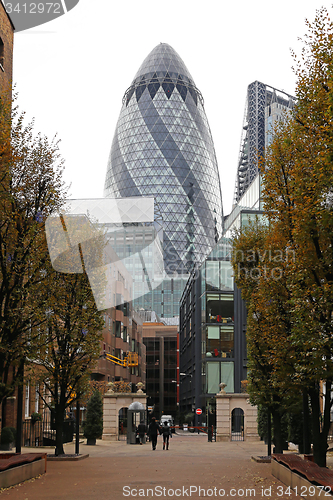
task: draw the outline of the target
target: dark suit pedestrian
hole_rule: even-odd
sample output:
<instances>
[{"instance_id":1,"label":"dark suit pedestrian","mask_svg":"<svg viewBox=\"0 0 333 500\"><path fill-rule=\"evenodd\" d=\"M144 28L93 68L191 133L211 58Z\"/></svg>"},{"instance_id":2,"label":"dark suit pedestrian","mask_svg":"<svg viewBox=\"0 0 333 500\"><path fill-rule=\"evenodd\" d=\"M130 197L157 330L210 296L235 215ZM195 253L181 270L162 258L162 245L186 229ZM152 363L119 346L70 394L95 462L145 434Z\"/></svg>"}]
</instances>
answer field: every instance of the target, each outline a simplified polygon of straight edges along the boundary
<instances>
[{"instance_id":1,"label":"dark suit pedestrian","mask_svg":"<svg viewBox=\"0 0 333 500\"><path fill-rule=\"evenodd\" d=\"M165 420L164 424L161 429L161 432L163 436L163 450L168 450L169 448L169 438L172 437L171 429L170 428L167 422Z\"/></svg>"},{"instance_id":2,"label":"dark suit pedestrian","mask_svg":"<svg viewBox=\"0 0 333 500\"><path fill-rule=\"evenodd\" d=\"M154 417L153 417L148 429L148 433L152 444L152 449L154 450L156 449L157 441L157 437L160 431L160 428Z\"/></svg>"},{"instance_id":3,"label":"dark suit pedestrian","mask_svg":"<svg viewBox=\"0 0 333 500\"><path fill-rule=\"evenodd\" d=\"M140 441L140 445L141 445L146 441L144 441L146 430L146 425L142 421L138 426L138 432Z\"/></svg>"}]
</instances>

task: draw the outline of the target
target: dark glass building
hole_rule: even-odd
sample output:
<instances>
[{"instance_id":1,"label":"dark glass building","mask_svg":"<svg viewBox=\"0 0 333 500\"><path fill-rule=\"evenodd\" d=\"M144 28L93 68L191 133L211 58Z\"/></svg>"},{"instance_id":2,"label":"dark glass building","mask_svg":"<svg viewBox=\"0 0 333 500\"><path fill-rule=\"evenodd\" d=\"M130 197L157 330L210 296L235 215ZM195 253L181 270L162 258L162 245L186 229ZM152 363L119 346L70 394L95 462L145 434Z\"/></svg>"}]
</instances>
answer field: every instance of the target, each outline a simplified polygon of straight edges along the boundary
<instances>
[{"instance_id":1,"label":"dark glass building","mask_svg":"<svg viewBox=\"0 0 333 500\"><path fill-rule=\"evenodd\" d=\"M179 361L178 338L178 326L175 325L171 326L166 325L161 322L151 323L143 323L143 341L146 347L146 391L148 398L148 405L151 409L150 416L155 416L158 420L163 415L171 415L175 419L178 415L178 405L179 401L178 384Z\"/></svg>"},{"instance_id":2,"label":"dark glass building","mask_svg":"<svg viewBox=\"0 0 333 500\"><path fill-rule=\"evenodd\" d=\"M186 274L198 263L202 262L222 234L222 202L218 169L213 142L203 105L203 99L184 63L174 49L167 44L161 43L147 56L124 95L123 102L113 141L107 169L104 196L112 197L154 196L161 212L164 224L164 239L163 244L165 269L169 275Z\"/></svg>"}]
</instances>

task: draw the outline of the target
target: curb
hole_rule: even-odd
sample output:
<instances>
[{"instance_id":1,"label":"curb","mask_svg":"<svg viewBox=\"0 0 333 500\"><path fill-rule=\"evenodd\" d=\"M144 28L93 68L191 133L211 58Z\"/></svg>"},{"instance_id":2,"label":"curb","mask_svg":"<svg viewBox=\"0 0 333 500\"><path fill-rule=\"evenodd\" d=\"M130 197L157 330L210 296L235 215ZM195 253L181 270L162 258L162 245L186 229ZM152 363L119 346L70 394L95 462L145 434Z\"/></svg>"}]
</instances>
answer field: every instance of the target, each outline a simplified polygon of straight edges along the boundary
<instances>
[{"instance_id":1,"label":"curb","mask_svg":"<svg viewBox=\"0 0 333 500\"><path fill-rule=\"evenodd\" d=\"M82 460L89 457L89 454L83 454L81 455L73 455L65 456L67 455L59 456L47 456L47 461L77 461Z\"/></svg>"}]
</instances>

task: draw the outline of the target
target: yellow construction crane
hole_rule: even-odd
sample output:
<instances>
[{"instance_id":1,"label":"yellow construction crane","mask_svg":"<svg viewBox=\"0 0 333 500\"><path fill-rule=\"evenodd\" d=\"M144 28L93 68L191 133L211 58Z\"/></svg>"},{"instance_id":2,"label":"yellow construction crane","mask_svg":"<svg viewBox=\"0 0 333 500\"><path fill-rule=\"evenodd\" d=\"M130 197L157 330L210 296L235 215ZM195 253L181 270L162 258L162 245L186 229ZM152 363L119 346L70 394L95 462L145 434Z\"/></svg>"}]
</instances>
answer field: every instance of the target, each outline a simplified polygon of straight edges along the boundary
<instances>
[{"instance_id":1,"label":"yellow construction crane","mask_svg":"<svg viewBox=\"0 0 333 500\"><path fill-rule=\"evenodd\" d=\"M119 358L108 353L104 353L104 357L109 360L121 366L126 367L131 367L138 366L138 354L133 352L129 352L128 351L127 356L125 356L123 360Z\"/></svg>"}]
</instances>

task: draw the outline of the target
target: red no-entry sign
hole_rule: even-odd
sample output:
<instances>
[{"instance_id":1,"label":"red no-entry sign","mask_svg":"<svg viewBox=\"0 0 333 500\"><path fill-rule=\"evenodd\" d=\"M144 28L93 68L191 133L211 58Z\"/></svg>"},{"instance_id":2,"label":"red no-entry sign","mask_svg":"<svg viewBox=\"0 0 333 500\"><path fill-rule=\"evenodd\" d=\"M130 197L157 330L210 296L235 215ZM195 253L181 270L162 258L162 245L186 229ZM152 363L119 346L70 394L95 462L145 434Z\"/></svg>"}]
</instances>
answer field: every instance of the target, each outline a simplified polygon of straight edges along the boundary
<instances>
[{"instance_id":1,"label":"red no-entry sign","mask_svg":"<svg viewBox=\"0 0 333 500\"><path fill-rule=\"evenodd\" d=\"M197 408L196 410L196 414L199 415L203 414L202 413L202 409L201 408Z\"/></svg>"}]
</instances>

